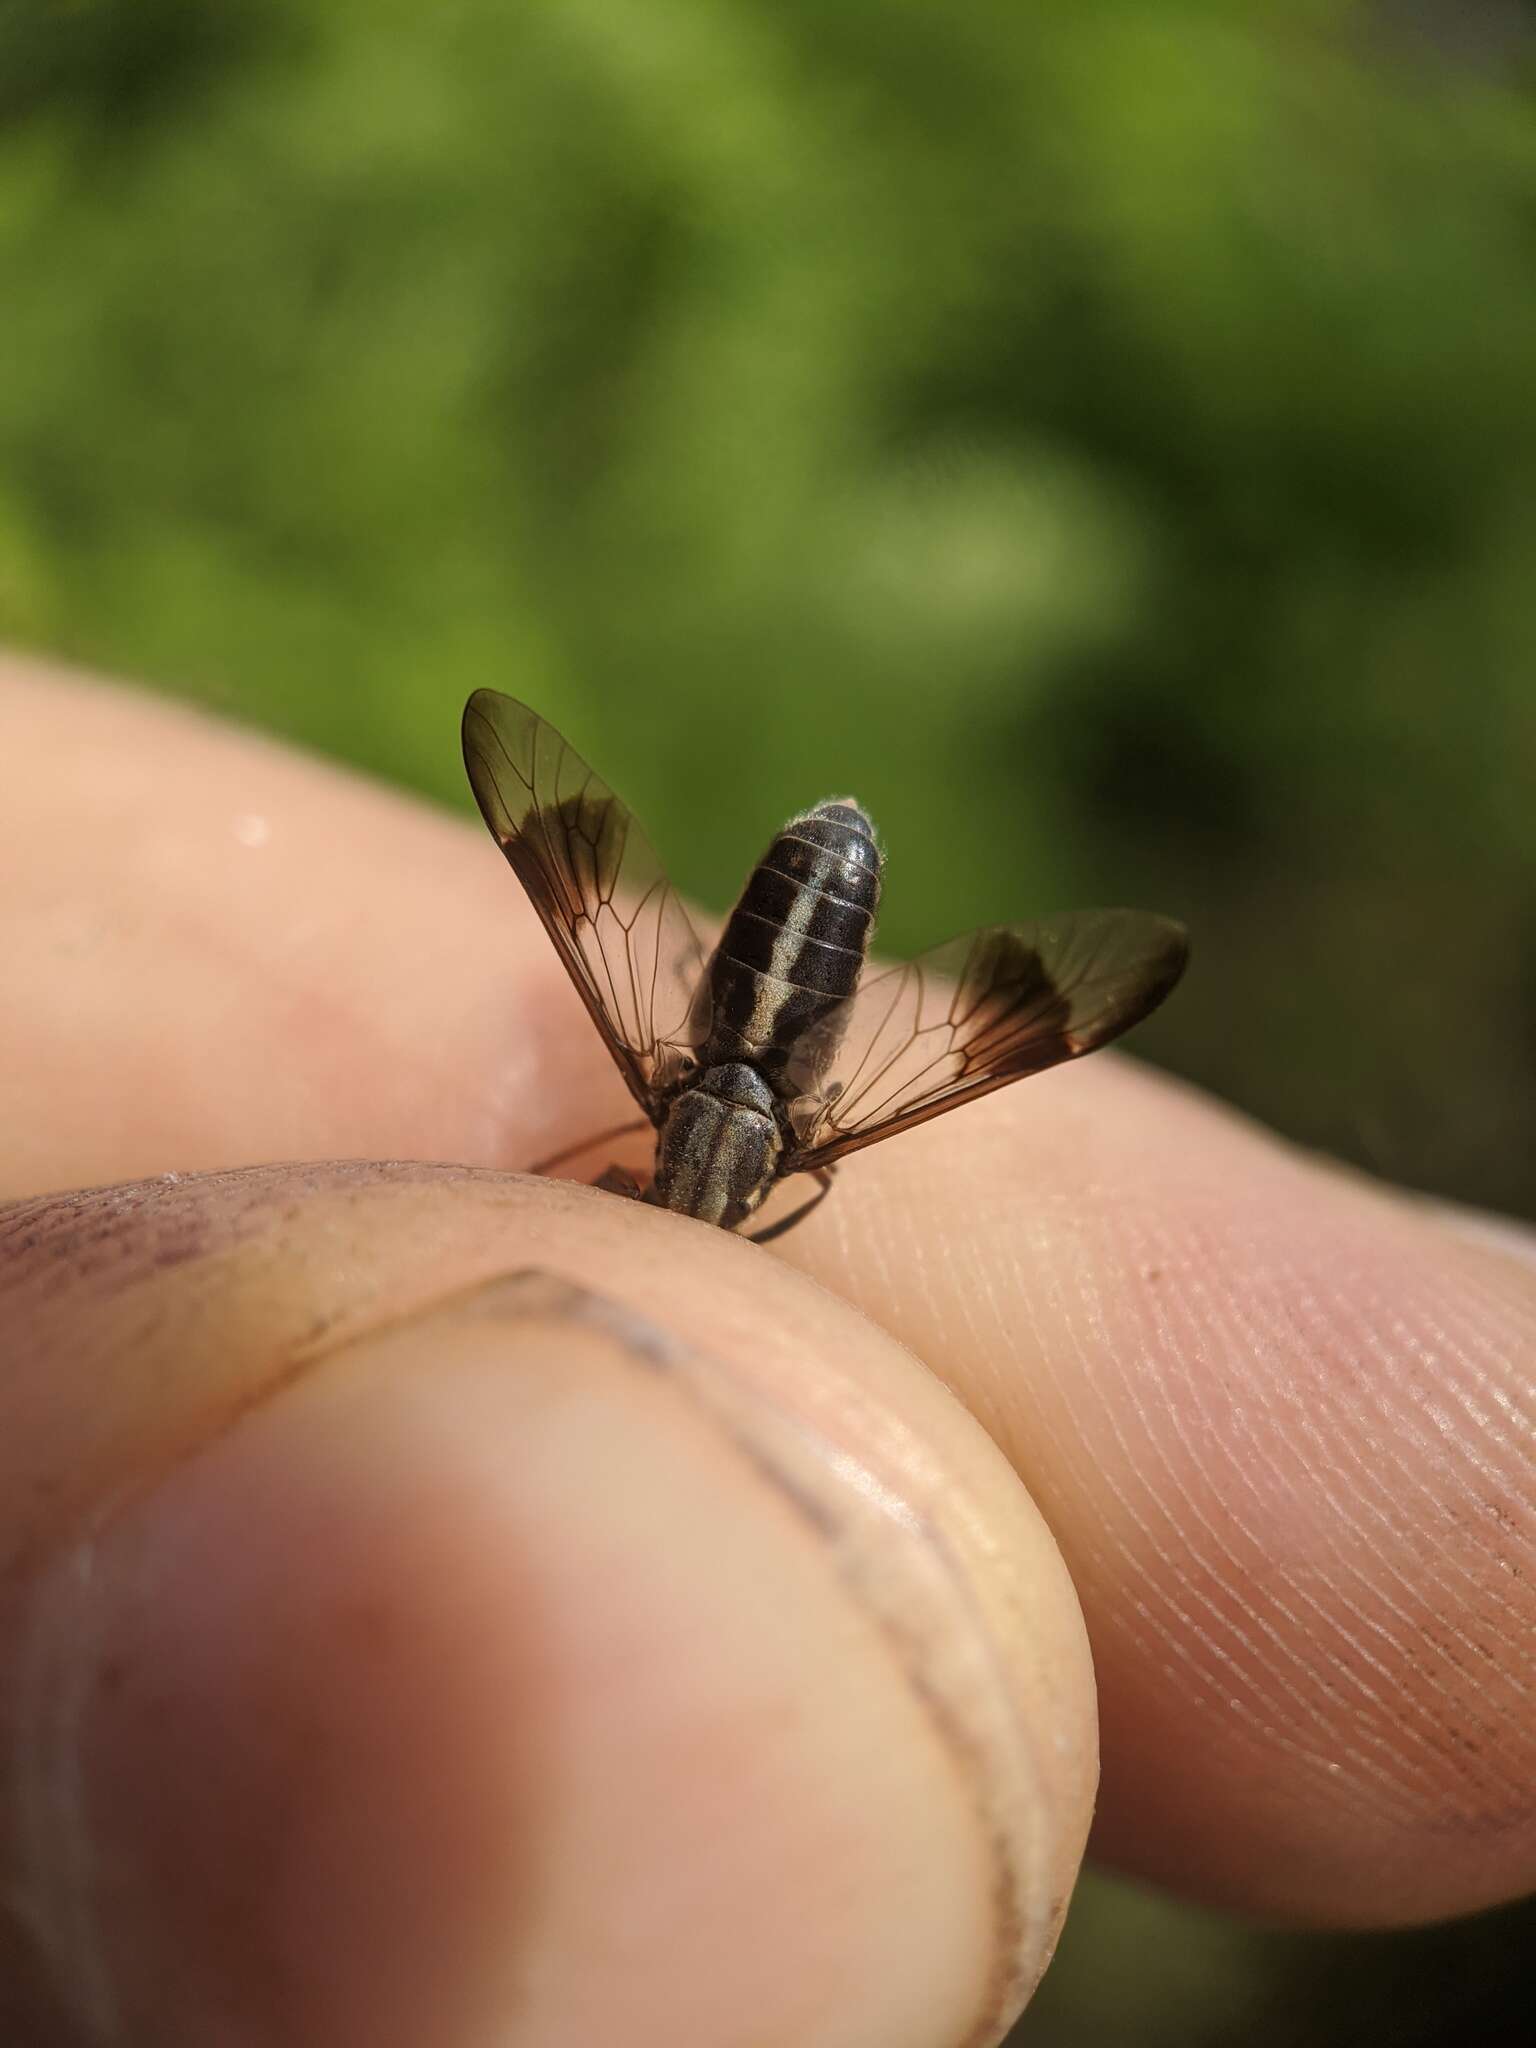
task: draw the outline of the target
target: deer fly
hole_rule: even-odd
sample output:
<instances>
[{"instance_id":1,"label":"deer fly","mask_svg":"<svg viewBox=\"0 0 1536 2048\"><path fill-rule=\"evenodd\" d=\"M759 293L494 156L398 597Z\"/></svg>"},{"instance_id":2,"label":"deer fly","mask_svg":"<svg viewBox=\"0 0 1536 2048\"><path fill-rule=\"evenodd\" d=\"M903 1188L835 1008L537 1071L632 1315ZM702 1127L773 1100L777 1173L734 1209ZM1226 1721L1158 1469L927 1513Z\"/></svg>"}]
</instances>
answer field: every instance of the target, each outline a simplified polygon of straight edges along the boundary
<instances>
[{"instance_id":1,"label":"deer fly","mask_svg":"<svg viewBox=\"0 0 1536 2048\"><path fill-rule=\"evenodd\" d=\"M598 1182L730 1230L745 1224L787 1175L812 1174L819 1192L758 1238L777 1236L824 1199L838 1160L994 1089L1094 1050L1134 1026L1166 998L1186 965L1186 932L1170 918L1128 910L1090 911L982 929L862 979L881 889L883 861L868 814L851 799L826 800L788 822L756 864L714 950L707 950L636 818L547 722L516 699L482 688L468 699L461 728L466 769L483 818L531 900L639 1109L657 1134L654 1173L647 1188L613 1167Z\"/></svg>"}]
</instances>

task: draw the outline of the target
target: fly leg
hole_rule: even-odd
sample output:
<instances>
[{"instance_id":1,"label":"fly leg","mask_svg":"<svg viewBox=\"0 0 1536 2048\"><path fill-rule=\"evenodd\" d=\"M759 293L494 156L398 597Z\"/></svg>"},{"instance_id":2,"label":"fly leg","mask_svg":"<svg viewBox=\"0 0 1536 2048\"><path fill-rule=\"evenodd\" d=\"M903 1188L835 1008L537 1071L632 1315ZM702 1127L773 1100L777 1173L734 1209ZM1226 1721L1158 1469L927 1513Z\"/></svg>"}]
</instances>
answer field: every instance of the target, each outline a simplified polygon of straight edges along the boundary
<instances>
[{"instance_id":1,"label":"fly leg","mask_svg":"<svg viewBox=\"0 0 1536 2048\"><path fill-rule=\"evenodd\" d=\"M546 1174L553 1168L587 1150L592 1149L610 1139L649 1127L647 1118L640 1118L614 1127L577 1142L538 1162L526 1170L537 1175Z\"/></svg>"},{"instance_id":2,"label":"fly leg","mask_svg":"<svg viewBox=\"0 0 1536 2048\"><path fill-rule=\"evenodd\" d=\"M813 1169L813 1178L818 1182L818 1191L786 1217L759 1231L748 1234L750 1242L767 1243L781 1236L802 1220L825 1199L833 1184L833 1170L830 1166Z\"/></svg>"},{"instance_id":3,"label":"fly leg","mask_svg":"<svg viewBox=\"0 0 1536 2048\"><path fill-rule=\"evenodd\" d=\"M598 1188L608 1192L635 1199L644 1199L645 1191L639 1179L628 1169L616 1164L610 1164L593 1184Z\"/></svg>"}]
</instances>

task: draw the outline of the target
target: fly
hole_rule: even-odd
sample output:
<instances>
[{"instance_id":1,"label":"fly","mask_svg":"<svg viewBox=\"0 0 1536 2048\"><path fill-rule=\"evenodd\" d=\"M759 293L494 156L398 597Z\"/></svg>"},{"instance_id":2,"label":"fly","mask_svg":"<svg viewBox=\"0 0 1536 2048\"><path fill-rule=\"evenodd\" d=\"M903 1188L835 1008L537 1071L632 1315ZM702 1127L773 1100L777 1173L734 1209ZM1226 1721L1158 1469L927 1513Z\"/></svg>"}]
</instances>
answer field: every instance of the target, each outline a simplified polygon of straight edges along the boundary
<instances>
[{"instance_id":1,"label":"fly","mask_svg":"<svg viewBox=\"0 0 1536 2048\"><path fill-rule=\"evenodd\" d=\"M1185 929L1166 917L1129 910L1091 911L981 929L862 979L881 892L883 861L868 815L851 799L831 799L788 821L754 869L712 952L706 948L635 817L549 724L516 699L482 688L467 700L462 731L465 766L482 815L531 900L657 1143L649 1187L612 1167L600 1182L730 1230L747 1223L782 1179L802 1172L816 1177L818 1193L758 1238L776 1236L824 1199L839 1159L999 1087L1082 1055L1118 1037L1158 1007L1180 978L1188 954Z\"/></svg>"}]
</instances>

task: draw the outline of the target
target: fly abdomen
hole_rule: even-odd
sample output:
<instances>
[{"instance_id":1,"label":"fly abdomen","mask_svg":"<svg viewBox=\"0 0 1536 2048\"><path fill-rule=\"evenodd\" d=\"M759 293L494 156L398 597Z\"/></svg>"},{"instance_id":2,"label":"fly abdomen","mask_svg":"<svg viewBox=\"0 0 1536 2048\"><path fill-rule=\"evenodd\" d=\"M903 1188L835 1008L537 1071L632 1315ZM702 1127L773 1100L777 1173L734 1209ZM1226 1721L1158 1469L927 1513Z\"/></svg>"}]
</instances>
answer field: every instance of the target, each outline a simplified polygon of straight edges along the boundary
<instances>
[{"instance_id":1,"label":"fly abdomen","mask_svg":"<svg viewBox=\"0 0 1536 2048\"><path fill-rule=\"evenodd\" d=\"M709 973L710 1021L704 1064L746 1059L774 1080L781 1075L805 1033L855 992L865 960L879 896L881 859L867 815L851 801L830 801L792 821L779 833L752 874L719 942Z\"/></svg>"}]
</instances>

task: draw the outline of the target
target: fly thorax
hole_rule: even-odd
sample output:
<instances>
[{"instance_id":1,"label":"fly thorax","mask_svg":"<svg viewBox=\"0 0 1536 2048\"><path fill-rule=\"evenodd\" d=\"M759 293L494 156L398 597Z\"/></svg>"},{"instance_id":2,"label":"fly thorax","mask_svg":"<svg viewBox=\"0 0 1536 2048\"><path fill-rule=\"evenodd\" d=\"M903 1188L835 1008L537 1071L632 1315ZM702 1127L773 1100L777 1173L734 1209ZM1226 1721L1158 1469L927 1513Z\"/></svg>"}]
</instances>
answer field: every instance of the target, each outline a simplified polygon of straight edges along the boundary
<instances>
[{"instance_id":1,"label":"fly thorax","mask_svg":"<svg viewBox=\"0 0 1536 2048\"><path fill-rule=\"evenodd\" d=\"M698 1078L694 1087L713 1096L720 1102L753 1111L772 1120L774 1115L775 1095L768 1081L752 1065L742 1062L730 1062L707 1068Z\"/></svg>"},{"instance_id":2,"label":"fly thorax","mask_svg":"<svg viewBox=\"0 0 1536 2048\"><path fill-rule=\"evenodd\" d=\"M752 1066L734 1062L708 1067L673 1101L659 1139L652 1199L663 1206L727 1228L738 1226L759 1207L776 1179L782 1145L771 1086Z\"/></svg>"}]
</instances>

